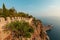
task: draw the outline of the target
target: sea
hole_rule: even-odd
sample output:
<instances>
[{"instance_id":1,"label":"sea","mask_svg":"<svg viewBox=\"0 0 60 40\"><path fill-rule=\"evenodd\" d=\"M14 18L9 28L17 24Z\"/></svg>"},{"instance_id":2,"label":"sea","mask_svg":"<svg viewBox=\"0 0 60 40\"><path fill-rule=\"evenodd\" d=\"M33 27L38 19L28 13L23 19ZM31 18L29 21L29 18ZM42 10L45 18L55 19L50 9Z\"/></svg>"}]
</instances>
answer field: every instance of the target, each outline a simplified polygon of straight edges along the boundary
<instances>
[{"instance_id":1,"label":"sea","mask_svg":"<svg viewBox=\"0 0 60 40\"><path fill-rule=\"evenodd\" d=\"M50 38L50 40L60 40L60 17L38 17L38 19L40 19L45 26L52 24L53 26L53 28L51 30L47 31L47 33Z\"/></svg>"}]
</instances>

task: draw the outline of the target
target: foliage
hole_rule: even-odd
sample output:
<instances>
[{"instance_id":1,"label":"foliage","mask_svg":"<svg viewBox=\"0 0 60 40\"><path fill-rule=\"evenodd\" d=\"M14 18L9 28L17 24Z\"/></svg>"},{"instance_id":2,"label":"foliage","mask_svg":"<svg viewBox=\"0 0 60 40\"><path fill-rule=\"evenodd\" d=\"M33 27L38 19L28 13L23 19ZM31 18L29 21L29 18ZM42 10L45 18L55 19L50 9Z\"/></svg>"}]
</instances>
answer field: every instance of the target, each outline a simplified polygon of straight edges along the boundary
<instances>
[{"instance_id":1,"label":"foliage","mask_svg":"<svg viewBox=\"0 0 60 40\"><path fill-rule=\"evenodd\" d=\"M28 15L27 13L22 12L18 12L13 8L7 9L3 3L3 9L1 10L0 8L0 17L5 17L3 18L10 17L29 17L27 18L34 17L32 15ZM4 12L1 12L2 11Z\"/></svg>"},{"instance_id":2,"label":"foliage","mask_svg":"<svg viewBox=\"0 0 60 40\"><path fill-rule=\"evenodd\" d=\"M16 22L12 22L6 25L6 29L10 31L14 34L14 36L19 38L19 37L23 36L21 37L27 37L27 38L31 37L31 33L35 32L34 31L33 28L29 25L30 24L24 21L19 21L21 22L17 21L14 21Z\"/></svg>"}]
</instances>

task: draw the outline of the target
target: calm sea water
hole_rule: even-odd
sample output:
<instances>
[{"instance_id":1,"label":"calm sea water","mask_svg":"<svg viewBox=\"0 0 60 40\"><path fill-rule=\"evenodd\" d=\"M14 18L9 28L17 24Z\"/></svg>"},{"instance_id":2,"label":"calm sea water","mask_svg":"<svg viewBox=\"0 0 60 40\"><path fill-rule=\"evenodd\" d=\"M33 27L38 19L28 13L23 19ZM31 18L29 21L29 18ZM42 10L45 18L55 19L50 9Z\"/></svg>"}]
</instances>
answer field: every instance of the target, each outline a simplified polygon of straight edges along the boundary
<instances>
[{"instance_id":1,"label":"calm sea water","mask_svg":"<svg viewBox=\"0 0 60 40\"><path fill-rule=\"evenodd\" d=\"M60 17L39 17L39 18L42 22L44 25L53 24L54 25L52 30L48 31L47 32L50 38L50 40L60 40Z\"/></svg>"}]
</instances>

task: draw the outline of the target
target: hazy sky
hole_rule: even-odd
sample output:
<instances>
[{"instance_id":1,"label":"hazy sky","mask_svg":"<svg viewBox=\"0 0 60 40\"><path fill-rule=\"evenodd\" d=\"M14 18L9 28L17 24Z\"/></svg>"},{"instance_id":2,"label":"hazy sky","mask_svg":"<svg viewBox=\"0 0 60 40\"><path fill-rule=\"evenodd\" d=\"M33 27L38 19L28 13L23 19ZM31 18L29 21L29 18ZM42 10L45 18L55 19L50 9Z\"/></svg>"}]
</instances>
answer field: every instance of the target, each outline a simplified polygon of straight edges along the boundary
<instances>
[{"instance_id":1,"label":"hazy sky","mask_svg":"<svg viewBox=\"0 0 60 40\"><path fill-rule=\"evenodd\" d=\"M18 11L20 11L28 13L34 16L39 16L37 17L42 16L60 16L60 0L0 0L0 7L1 9L3 2L5 4L7 8L9 8L13 7Z\"/></svg>"}]
</instances>

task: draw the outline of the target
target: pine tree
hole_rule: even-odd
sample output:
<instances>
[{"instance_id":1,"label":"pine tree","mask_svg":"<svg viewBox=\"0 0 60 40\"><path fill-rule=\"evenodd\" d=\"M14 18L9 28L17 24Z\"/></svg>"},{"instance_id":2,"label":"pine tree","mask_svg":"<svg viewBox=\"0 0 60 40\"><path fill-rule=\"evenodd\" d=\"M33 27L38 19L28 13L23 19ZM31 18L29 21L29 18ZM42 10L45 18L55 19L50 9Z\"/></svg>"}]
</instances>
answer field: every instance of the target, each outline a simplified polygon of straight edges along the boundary
<instances>
[{"instance_id":1,"label":"pine tree","mask_svg":"<svg viewBox=\"0 0 60 40\"><path fill-rule=\"evenodd\" d=\"M3 4L3 13L7 12L6 11L6 8L4 2Z\"/></svg>"},{"instance_id":2,"label":"pine tree","mask_svg":"<svg viewBox=\"0 0 60 40\"><path fill-rule=\"evenodd\" d=\"M8 16L8 12L6 8L4 2L3 5L3 13L2 13L4 18L6 18Z\"/></svg>"}]
</instances>

